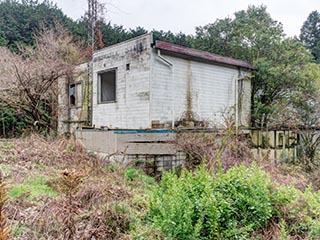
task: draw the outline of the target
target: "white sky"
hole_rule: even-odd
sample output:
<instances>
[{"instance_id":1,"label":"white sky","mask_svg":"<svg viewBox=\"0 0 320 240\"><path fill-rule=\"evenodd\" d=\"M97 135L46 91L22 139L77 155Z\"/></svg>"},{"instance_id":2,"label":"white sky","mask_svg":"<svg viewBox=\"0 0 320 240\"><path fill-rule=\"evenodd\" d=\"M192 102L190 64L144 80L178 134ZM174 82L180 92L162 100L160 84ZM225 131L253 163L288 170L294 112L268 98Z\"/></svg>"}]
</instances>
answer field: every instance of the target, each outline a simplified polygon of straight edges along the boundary
<instances>
[{"instance_id":1,"label":"white sky","mask_svg":"<svg viewBox=\"0 0 320 240\"><path fill-rule=\"evenodd\" d=\"M316 10L320 11L320 0L228 0L99 0L105 3L108 11L105 18L113 24L123 25L126 28L134 28L138 26L144 27L147 31L154 29L167 31L169 30L176 33L181 31L188 34L195 34L195 26L202 26L209 23L213 23L217 18L224 18L228 16L232 17L234 12L247 9L248 5L259 5L263 4L267 6L267 10L271 15L273 19L282 23L284 28L285 33L289 36L299 35L303 23L307 18L310 12ZM74 19L79 19L87 9L87 0L53 0L65 14Z\"/></svg>"}]
</instances>

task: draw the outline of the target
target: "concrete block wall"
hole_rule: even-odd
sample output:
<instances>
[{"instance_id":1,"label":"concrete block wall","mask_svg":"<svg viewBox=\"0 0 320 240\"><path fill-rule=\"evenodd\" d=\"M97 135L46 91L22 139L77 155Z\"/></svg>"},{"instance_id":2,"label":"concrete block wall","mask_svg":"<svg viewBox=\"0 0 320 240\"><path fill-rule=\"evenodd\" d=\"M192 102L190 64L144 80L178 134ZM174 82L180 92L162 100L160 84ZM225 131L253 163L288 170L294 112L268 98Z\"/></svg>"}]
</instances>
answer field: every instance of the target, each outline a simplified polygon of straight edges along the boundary
<instances>
[{"instance_id":1,"label":"concrete block wall","mask_svg":"<svg viewBox=\"0 0 320 240\"><path fill-rule=\"evenodd\" d=\"M150 126L149 115L150 93L149 83L150 85L151 52L152 34L147 34L134 39L120 43L101 50L94 53L93 58L93 124L96 127L132 129L149 128ZM98 74L109 69L116 69L116 101L111 103L99 103Z\"/></svg>"},{"instance_id":2,"label":"concrete block wall","mask_svg":"<svg viewBox=\"0 0 320 240\"><path fill-rule=\"evenodd\" d=\"M163 54L161 55L171 63L172 67L166 64L154 53L152 60L151 89L151 100L150 111L151 121L158 121L162 123L176 121L183 117L184 113L189 110L195 113L195 117L202 121L206 121L214 125L218 125L223 123L223 115L231 109L236 110L236 104L238 96L238 79L249 73L236 67L217 65L194 61ZM238 110L241 114L241 125L248 126L250 118L251 87L250 79L242 82L242 108ZM188 97L191 102L191 108L188 104Z\"/></svg>"},{"instance_id":3,"label":"concrete block wall","mask_svg":"<svg viewBox=\"0 0 320 240\"><path fill-rule=\"evenodd\" d=\"M186 159L186 154L183 152L176 152L175 154L171 154L159 155L155 154L151 155L143 154L135 154L127 155L125 156L126 162L131 163L135 163L135 166L143 168L150 174L157 174L162 172L163 171L168 171L178 167L184 164Z\"/></svg>"},{"instance_id":4,"label":"concrete block wall","mask_svg":"<svg viewBox=\"0 0 320 240\"><path fill-rule=\"evenodd\" d=\"M222 125L226 113L235 113L235 117L239 125L245 127L249 126L251 105L251 79L244 76L251 73L241 68L227 65L207 63L183 58L164 53L163 55L172 65L166 63L159 58L157 50L152 47L152 34L147 34L95 52L93 56L93 125L98 128L119 129L146 129L158 126L158 128L170 128L189 112L193 112L195 120L209 123L209 127ZM116 68L116 102L98 103L99 94L98 73Z\"/></svg>"},{"instance_id":5,"label":"concrete block wall","mask_svg":"<svg viewBox=\"0 0 320 240\"><path fill-rule=\"evenodd\" d=\"M156 174L164 170L169 170L179 166L185 162L186 158L186 154L179 149L175 144L176 133L170 132L155 132L149 131L136 133L133 131L130 133L123 133L123 131L93 130L86 129L76 131L76 139L80 142L90 151L96 152L99 156L114 162L119 162L123 164L134 164L146 169L149 173Z\"/></svg>"},{"instance_id":6,"label":"concrete block wall","mask_svg":"<svg viewBox=\"0 0 320 240\"><path fill-rule=\"evenodd\" d=\"M65 133L69 133L73 134L78 127L90 121L88 112L89 112L88 106L90 99L90 94L88 93L89 83L88 69L88 65L89 64L85 63L78 66L74 71L73 76L69 80L69 84L80 84L79 90L81 91L81 97L79 100L80 104L76 106L71 106L69 103L69 86L67 78L62 78L58 80L58 132L62 134Z\"/></svg>"}]
</instances>

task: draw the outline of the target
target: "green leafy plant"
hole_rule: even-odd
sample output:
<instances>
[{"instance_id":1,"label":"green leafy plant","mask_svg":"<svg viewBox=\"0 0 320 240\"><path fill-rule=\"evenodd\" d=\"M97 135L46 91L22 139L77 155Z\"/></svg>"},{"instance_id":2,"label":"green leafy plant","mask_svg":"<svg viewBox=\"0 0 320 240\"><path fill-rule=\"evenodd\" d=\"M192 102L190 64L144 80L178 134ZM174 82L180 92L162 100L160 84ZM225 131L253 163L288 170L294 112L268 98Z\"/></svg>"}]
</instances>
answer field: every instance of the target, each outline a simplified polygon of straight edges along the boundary
<instances>
[{"instance_id":1,"label":"green leafy plant","mask_svg":"<svg viewBox=\"0 0 320 240\"><path fill-rule=\"evenodd\" d=\"M132 181L136 179L138 176L138 171L136 169L132 168L127 168L129 169L126 169L124 174L127 179Z\"/></svg>"},{"instance_id":2,"label":"green leafy plant","mask_svg":"<svg viewBox=\"0 0 320 240\"><path fill-rule=\"evenodd\" d=\"M0 136L5 137L13 137L21 134L23 130L26 126L25 117L20 114L12 108L7 106L0 101Z\"/></svg>"},{"instance_id":3,"label":"green leafy plant","mask_svg":"<svg viewBox=\"0 0 320 240\"><path fill-rule=\"evenodd\" d=\"M155 188L149 199L149 219L155 226L165 233L169 239L248 239L260 231L267 230L271 226L277 226L277 235L285 238L286 236L309 237L316 240L319 235L318 227L319 219L320 194L308 190L304 193L296 189L273 183L267 173L254 166L247 168L243 166L234 167L223 173L208 172L203 164L199 169L193 172L184 170L179 177L173 172L164 174L159 186Z\"/></svg>"},{"instance_id":4,"label":"green leafy plant","mask_svg":"<svg viewBox=\"0 0 320 240\"><path fill-rule=\"evenodd\" d=\"M150 216L155 225L156 225L171 238L178 239L219 239L243 237L247 237L251 231L265 226L273 211L271 199L269 197L270 186L271 182L265 173L254 168L236 167L223 174L219 174L219 179L209 173L203 166L198 170L193 173L188 171L183 171L179 178L174 172L164 174L163 178L158 189L155 189L150 201Z\"/></svg>"}]
</instances>

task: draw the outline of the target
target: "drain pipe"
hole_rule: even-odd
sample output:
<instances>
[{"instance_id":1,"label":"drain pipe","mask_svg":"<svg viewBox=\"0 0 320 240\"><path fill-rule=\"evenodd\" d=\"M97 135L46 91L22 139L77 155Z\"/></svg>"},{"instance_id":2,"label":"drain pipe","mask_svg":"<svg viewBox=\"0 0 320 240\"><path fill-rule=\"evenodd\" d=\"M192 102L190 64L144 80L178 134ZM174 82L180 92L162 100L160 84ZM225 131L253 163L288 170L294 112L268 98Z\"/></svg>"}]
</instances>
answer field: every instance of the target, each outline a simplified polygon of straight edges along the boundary
<instances>
[{"instance_id":1,"label":"drain pipe","mask_svg":"<svg viewBox=\"0 0 320 240\"><path fill-rule=\"evenodd\" d=\"M171 62L167 59L162 56L161 53L160 49L158 49L157 52L158 59L166 65L170 67L171 69L171 75L172 81L170 82L174 83L174 67L172 62ZM174 100L172 96L172 105L171 109L172 113L171 119L172 118L171 124L171 128L174 129L175 125L175 115Z\"/></svg>"},{"instance_id":2,"label":"drain pipe","mask_svg":"<svg viewBox=\"0 0 320 240\"><path fill-rule=\"evenodd\" d=\"M170 67L173 67L173 63L172 63L161 55L160 49L158 49L157 52L158 58L162 60L162 62L163 62Z\"/></svg>"},{"instance_id":3,"label":"drain pipe","mask_svg":"<svg viewBox=\"0 0 320 240\"><path fill-rule=\"evenodd\" d=\"M241 70L239 66L238 71L238 76L235 80L235 120L236 128L236 132L238 135L239 121L239 81L241 78Z\"/></svg>"}]
</instances>

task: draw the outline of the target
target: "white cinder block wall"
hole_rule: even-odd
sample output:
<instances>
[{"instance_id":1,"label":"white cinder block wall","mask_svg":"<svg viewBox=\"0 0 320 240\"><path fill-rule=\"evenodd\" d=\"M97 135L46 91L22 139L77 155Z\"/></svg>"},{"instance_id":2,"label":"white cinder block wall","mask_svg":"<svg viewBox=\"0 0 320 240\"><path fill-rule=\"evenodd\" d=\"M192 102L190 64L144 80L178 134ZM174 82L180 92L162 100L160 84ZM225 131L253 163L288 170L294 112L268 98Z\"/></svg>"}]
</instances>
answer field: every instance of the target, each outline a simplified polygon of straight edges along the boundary
<instances>
[{"instance_id":1,"label":"white cinder block wall","mask_svg":"<svg viewBox=\"0 0 320 240\"><path fill-rule=\"evenodd\" d=\"M250 79L241 81L242 85L241 91L239 91L239 77L250 73L249 71L236 67L224 65L218 65L191 60L169 55L162 53L163 57L172 63L172 67L160 60L157 54L157 50L152 48L152 34L147 34L142 36L117 44L94 53L93 58L93 124L97 127L132 129L142 129L151 128L151 122L168 123L180 120L187 110L187 93L189 87L192 101L191 109L199 120L204 120L214 125L219 124L223 122L222 114L231 109L235 112L236 98L241 101L238 117L239 125L248 126L250 118L251 98L251 84ZM116 68L116 103L99 103L98 73ZM126 64L130 64L130 70L126 69Z\"/></svg>"},{"instance_id":2,"label":"white cinder block wall","mask_svg":"<svg viewBox=\"0 0 320 240\"><path fill-rule=\"evenodd\" d=\"M94 53L93 58L93 124L97 127L132 129L149 128L150 126L149 112L150 102L150 90L149 86L150 80L152 34L147 34L137 38L126 41L101 50ZM116 68L116 101L113 103L99 103L98 74L97 73ZM130 64L130 70L125 69L127 64Z\"/></svg>"},{"instance_id":3,"label":"white cinder block wall","mask_svg":"<svg viewBox=\"0 0 320 240\"><path fill-rule=\"evenodd\" d=\"M152 60L151 89L151 111L150 116L151 120L158 120L163 123L168 122L179 121L187 110L188 81L189 82L191 97L191 109L199 120L204 120L213 125L220 124L224 121L222 116L226 111L231 110L235 111L236 98L240 95L236 90L238 87L239 74L244 75L249 73L244 71L239 72L239 68L230 66L216 65L170 56L164 54L160 55L171 63L172 67L163 62L154 51ZM248 126L248 121L250 113L250 102L251 86L250 81L246 80L243 85L243 95L244 111L239 118L240 125Z\"/></svg>"}]
</instances>

